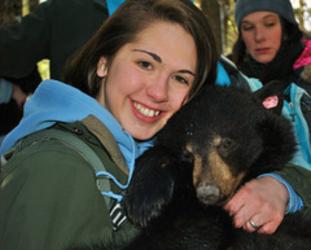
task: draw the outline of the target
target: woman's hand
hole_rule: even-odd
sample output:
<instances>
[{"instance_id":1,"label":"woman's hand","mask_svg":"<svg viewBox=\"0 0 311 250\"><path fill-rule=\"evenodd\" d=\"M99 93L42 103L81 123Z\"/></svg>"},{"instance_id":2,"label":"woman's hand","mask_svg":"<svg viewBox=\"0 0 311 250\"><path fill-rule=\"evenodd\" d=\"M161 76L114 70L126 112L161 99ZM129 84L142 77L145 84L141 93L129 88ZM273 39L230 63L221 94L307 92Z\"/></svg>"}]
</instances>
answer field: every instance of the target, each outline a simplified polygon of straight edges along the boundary
<instances>
[{"instance_id":1,"label":"woman's hand","mask_svg":"<svg viewBox=\"0 0 311 250\"><path fill-rule=\"evenodd\" d=\"M272 177L268 176L264 176L250 181L240 188L238 191L229 201L224 207L233 218L233 223L236 228L242 228L248 232L252 232L256 231L260 233L269 234L274 233L282 221L283 220L289 197L288 191L284 185Z\"/></svg>"},{"instance_id":2,"label":"woman's hand","mask_svg":"<svg viewBox=\"0 0 311 250\"><path fill-rule=\"evenodd\" d=\"M19 108L23 108L24 103L26 102L27 96L23 91L18 85L13 84L13 88L12 97L16 102Z\"/></svg>"}]
</instances>

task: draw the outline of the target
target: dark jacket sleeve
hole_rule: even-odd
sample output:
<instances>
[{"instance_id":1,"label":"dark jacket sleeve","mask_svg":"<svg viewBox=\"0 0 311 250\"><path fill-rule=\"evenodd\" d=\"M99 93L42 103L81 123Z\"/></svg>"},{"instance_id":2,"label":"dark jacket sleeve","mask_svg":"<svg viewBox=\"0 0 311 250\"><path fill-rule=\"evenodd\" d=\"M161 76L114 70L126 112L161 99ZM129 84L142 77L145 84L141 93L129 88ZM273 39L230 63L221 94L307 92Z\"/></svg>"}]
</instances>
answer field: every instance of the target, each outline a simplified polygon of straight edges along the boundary
<instances>
[{"instance_id":1,"label":"dark jacket sleeve","mask_svg":"<svg viewBox=\"0 0 311 250\"><path fill-rule=\"evenodd\" d=\"M39 60L46 58L50 60L50 74L53 79L61 79L64 66L68 58L90 38L107 18L108 14L104 0L48 0L38 6L35 12L23 18L20 24L4 27L0 27L0 77L6 77L21 78L29 75L34 68Z\"/></svg>"},{"instance_id":2,"label":"dark jacket sleeve","mask_svg":"<svg viewBox=\"0 0 311 250\"><path fill-rule=\"evenodd\" d=\"M53 1L50 0L39 5L37 9L32 13L24 17L20 23L2 26L0 28L0 76L5 77L21 78L30 75L39 60L48 57L48 44L50 37L49 24L53 10Z\"/></svg>"},{"instance_id":3,"label":"dark jacket sleeve","mask_svg":"<svg viewBox=\"0 0 311 250\"><path fill-rule=\"evenodd\" d=\"M278 172L277 173L279 174L285 179L289 182L298 195L302 198L304 205L304 206L301 212L302 212L303 216L311 220L311 191L310 193L311 185L311 171L308 170L298 166L293 166L293 165L285 168Z\"/></svg>"}]
</instances>

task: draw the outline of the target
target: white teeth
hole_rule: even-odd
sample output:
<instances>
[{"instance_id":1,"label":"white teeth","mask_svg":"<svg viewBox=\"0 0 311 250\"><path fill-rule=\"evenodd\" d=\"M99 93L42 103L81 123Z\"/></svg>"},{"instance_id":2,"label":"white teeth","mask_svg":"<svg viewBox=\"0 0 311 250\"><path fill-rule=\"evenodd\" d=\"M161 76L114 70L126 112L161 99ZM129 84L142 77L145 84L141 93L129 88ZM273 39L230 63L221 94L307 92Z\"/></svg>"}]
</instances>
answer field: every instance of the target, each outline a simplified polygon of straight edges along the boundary
<instances>
[{"instance_id":1,"label":"white teeth","mask_svg":"<svg viewBox=\"0 0 311 250\"><path fill-rule=\"evenodd\" d=\"M135 102L134 105L137 110L142 114L145 116L150 117L155 117L159 115L160 113L160 111L156 110L149 109L145 107L144 107L140 104Z\"/></svg>"}]
</instances>

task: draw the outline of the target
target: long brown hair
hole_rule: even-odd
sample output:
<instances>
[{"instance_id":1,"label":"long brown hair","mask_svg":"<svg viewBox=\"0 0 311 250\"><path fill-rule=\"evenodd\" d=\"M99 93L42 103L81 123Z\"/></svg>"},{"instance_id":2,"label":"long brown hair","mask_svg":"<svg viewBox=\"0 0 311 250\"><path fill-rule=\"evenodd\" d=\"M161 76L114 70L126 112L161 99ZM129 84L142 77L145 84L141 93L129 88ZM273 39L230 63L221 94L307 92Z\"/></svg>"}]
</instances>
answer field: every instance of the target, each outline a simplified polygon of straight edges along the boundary
<instances>
[{"instance_id":1,"label":"long brown hair","mask_svg":"<svg viewBox=\"0 0 311 250\"><path fill-rule=\"evenodd\" d=\"M96 75L97 63L103 55L110 64L114 56L122 46L135 40L137 35L155 21L165 21L181 25L194 39L197 49L197 61L196 78L190 93L190 98L198 91L205 82L209 83L213 83L216 76L216 63L219 55L216 49L215 41L209 23L203 13L194 5L188 0L126 0L119 8L99 29L96 33L73 57L69 62L66 67L63 79L66 82L78 88L84 92L94 97L97 96L101 79Z\"/></svg>"}]
</instances>

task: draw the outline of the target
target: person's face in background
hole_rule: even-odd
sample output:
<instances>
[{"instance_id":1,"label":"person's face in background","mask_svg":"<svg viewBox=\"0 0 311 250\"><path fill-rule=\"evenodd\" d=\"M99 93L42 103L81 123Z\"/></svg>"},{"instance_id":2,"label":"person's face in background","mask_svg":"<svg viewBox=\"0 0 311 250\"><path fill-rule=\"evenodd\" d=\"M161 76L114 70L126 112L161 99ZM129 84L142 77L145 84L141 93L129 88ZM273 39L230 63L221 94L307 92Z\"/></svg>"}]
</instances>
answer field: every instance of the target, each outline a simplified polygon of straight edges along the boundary
<instances>
[{"instance_id":1,"label":"person's face in background","mask_svg":"<svg viewBox=\"0 0 311 250\"><path fill-rule=\"evenodd\" d=\"M113 59L111 65L108 66L104 56L99 60L97 70L97 75L105 78L103 79L98 101L108 109L120 123L123 128L136 139L141 140L145 140L154 136L166 123L169 118L186 102L189 92L194 81L197 63L197 57L196 46L192 36L184 30L181 26L167 22L159 22L154 23L139 33L136 40L123 46L117 53Z\"/></svg>"},{"instance_id":2,"label":"person's face in background","mask_svg":"<svg viewBox=\"0 0 311 250\"><path fill-rule=\"evenodd\" d=\"M246 46L247 51L253 59L260 63L268 63L272 61L275 57L277 53L281 46L282 36L282 27L280 17L276 14L272 12L262 11L257 11L259 12L254 12L244 17L240 27L242 38Z\"/></svg>"}]
</instances>

